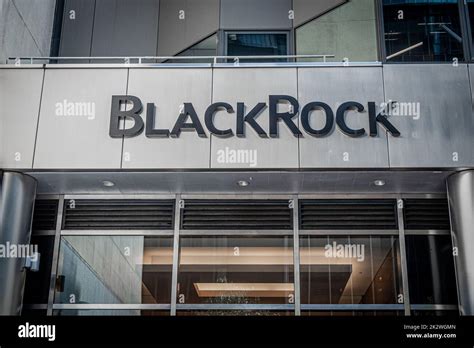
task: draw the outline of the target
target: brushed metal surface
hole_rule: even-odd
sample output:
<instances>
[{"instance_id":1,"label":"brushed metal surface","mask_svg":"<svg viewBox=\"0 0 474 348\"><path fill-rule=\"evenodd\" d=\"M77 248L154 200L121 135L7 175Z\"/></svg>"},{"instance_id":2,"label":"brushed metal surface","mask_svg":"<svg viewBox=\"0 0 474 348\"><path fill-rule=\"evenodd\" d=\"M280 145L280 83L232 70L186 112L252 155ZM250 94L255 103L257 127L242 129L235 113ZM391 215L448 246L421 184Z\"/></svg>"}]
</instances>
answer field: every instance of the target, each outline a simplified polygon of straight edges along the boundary
<instances>
[{"instance_id":1,"label":"brushed metal surface","mask_svg":"<svg viewBox=\"0 0 474 348\"><path fill-rule=\"evenodd\" d=\"M468 69L465 64L461 64L457 67L449 64L398 64L383 66L385 91L385 99L407 103L420 103L420 115L418 120L408 116L400 116L392 117L396 123L402 135L398 138L389 137L390 166L396 168L421 168L425 167L450 168L472 167L474 163L474 119L472 111L472 98L468 76Z\"/></svg>"},{"instance_id":2,"label":"brushed metal surface","mask_svg":"<svg viewBox=\"0 0 474 348\"><path fill-rule=\"evenodd\" d=\"M29 176L20 173L6 172L3 175L0 194L0 244L3 246L10 245L19 247L23 245L29 245L31 237L31 229L36 191L36 180ZM0 257L0 315L20 315L21 313L26 272L23 268L24 264L24 259L19 257Z\"/></svg>"},{"instance_id":3,"label":"brushed metal surface","mask_svg":"<svg viewBox=\"0 0 474 348\"><path fill-rule=\"evenodd\" d=\"M297 97L297 88L296 69L224 69L214 69L213 84L213 102L226 102L233 106L235 112L231 114L221 112L215 115L215 124L218 129L224 129L231 128L235 135L236 127L237 102L244 102L248 112L261 102L267 103L267 107L256 119L259 125L269 134L269 95L287 95ZM211 140L211 168L298 168L298 140L282 122L279 123L279 138L262 138L249 126L245 124L245 138L240 138L235 136L230 138L222 138L212 135ZM227 151L247 151L248 159L253 154L257 161L239 161L242 163L234 163L230 157L222 156ZM288 111L288 105L279 106L280 112ZM298 127L298 116L292 120Z\"/></svg>"},{"instance_id":4,"label":"brushed metal surface","mask_svg":"<svg viewBox=\"0 0 474 348\"><path fill-rule=\"evenodd\" d=\"M304 135L300 140L300 168L388 168L388 160L387 137L385 130L379 126L378 137L369 137L368 102L374 102L378 105L383 102L383 88L382 69L374 67L347 67L345 68L298 68L298 84L299 100L301 105L314 101L324 102L332 108L335 116L337 108L344 102L353 101L361 103L365 109L364 113L348 112L346 116L346 123L353 129L365 128L366 135L359 138L352 138L344 134L335 127L329 136L318 138L312 137L303 131ZM316 129L321 129L324 125L325 117L322 111L314 111L310 119L311 126Z\"/></svg>"},{"instance_id":5,"label":"brushed metal surface","mask_svg":"<svg viewBox=\"0 0 474 348\"><path fill-rule=\"evenodd\" d=\"M212 69L194 69L190 70L182 69L131 69L129 76L128 94L141 98L145 112L147 103L156 103L155 120L156 128L172 129L180 113L180 106L188 101L192 103L204 128L204 114L207 107L211 102ZM144 133L136 137L124 139L123 158L123 168L161 168L165 169L200 168L209 168L210 137L206 129L207 138L200 138L195 131L183 131L179 138L147 138Z\"/></svg>"},{"instance_id":6,"label":"brushed metal surface","mask_svg":"<svg viewBox=\"0 0 474 348\"><path fill-rule=\"evenodd\" d=\"M126 93L127 69L82 69L78 70L46 69L45 77L34 163L34 168L56 168L67 169L84 168L119 169L120 165L122 145L122 139L113 139L109 137L109 130L111 103L111 95L122 95ZM73 116L57 116L57 104L66 101L72 103L91 103L95 108L95 118L89 119L84 113Z\"/></svg>"},{"instance_id":7,"label":"brushed metal surface","mask_svg":"<svg viewBox=\"0 0 474 348\"><path fill-rule=\"evenodd\" d=\"M450 176L447 181L448 185L448 198L450 209L450 213L452 230L453 246L458 250L458 255L454 257L456 268L457 283L458 287L459 308L462 315L474 315L474 254L471 249L474 245L474 235L473 231L474 221L474 171L465 171Z\"/></svg>"},{"instance_id":8,"label":"brushed metal surface","mask_svg":"<svg viewBox=\"0 0 474 348\"><path fill-rule=\"evenodd\" d=\"M34 148L35 144L37 122L38 118L43 78L43 69L0 69L0 105L1 109L0 122L0 168L21 169L28 169L32 168Z\"/></svg>"}]
</instances>

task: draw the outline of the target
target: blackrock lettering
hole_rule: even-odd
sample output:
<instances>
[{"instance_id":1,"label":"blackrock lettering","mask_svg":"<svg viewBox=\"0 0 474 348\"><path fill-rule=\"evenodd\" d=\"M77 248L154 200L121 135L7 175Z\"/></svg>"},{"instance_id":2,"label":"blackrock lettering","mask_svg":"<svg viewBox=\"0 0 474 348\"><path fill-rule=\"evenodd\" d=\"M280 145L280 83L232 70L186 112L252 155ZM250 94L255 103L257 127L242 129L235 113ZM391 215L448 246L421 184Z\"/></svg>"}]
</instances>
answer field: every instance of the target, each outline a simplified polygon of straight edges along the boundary
<instances>
[{"instance_id":1,"label":"blackrock lettering","mask_svg":"<svg viewBox=\"0 0 474 348\"><path fill-rule=\"evenodd\" d=\"M302 107L300 112L300 104L294 97L286 95L270 95L268 103L261 102L251 108L247 112L247 105L243 102L238 102L235 109L231 104L224 102L217 102L212 104L206 109L204 117L205 125L208 131L215 136L225 138L236 136L244 139L246 126L251 127L261 138L279 138L279 125L282 121L289 129L295 137L302 137L303 133L298 128L293 119L300 114L302 128L309 135L315 137L325 137L330 135L333 131L335 123L340 131L348 136L356 138L366 136L367 132L365 128L354 129L348 126L346 118L351 110L362 114L366 109L364 105L355 101L344 102L337 109L335 113L327 103L316 101L308 103ZM112 96L110 127L110 133L111 138L136 137L144 131L147 138L179 138L182 131L195 131L199 137L207 137L206 132L192 103L188 102L183 103L180 113L172 129L163 129L157 128L155 114L155 103L146 103L146 125L141 115L143 110L143 103L138 97L129 95ZM378 136L379 125L395 138L401 135L399 131L388 119L383 110L377 113L376 102L367 102L368 114L369 136L374 137ZM224 111L230 114L236 113L235 129L218 129L214 123L215 116L219 111ZM326 119L323 128L314 129L310 122L312 112L318 110L323 111ZM267 133L257 121L258 116L268 107L269 109L269 133ZM121 130L120 124L123 119L132 119L134 123L133 127ZM289 112L278 112L278 105L283 103L289 105ZM133 105L129 110L125 110L124 105Z\"/></svg>"}]
</instances>

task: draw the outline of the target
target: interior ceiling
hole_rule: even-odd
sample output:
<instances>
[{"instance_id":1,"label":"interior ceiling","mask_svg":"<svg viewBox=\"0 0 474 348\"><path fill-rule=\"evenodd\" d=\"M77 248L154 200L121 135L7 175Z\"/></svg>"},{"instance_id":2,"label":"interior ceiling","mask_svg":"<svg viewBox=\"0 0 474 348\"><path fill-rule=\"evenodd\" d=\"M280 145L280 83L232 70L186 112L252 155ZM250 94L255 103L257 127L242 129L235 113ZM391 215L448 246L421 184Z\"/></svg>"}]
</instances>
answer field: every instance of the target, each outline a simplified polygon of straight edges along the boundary
<instances>
[{"instance_id":1,"label":"interior ceiling","mask_svg":"<svg viewBox=\"0 0 474 348\"><path fill-rule=\"evenodd\" d=\"M185 172L169 172L26 172L38 180L38 194L199 194L322 194L326 193L337 194L353 194L362 193L366 194L389 193L446 193L446 178L453 172L445 171L299 171L270 171L248 172L243 171L221 172ZM243 188L236 183L242 180L249 182L249 186ZM376 186L373 182L377 180L384 180L385 186ZM114 187L105 187L103 181L110 181L114 183Z\"/></svg>"}]
</instances>

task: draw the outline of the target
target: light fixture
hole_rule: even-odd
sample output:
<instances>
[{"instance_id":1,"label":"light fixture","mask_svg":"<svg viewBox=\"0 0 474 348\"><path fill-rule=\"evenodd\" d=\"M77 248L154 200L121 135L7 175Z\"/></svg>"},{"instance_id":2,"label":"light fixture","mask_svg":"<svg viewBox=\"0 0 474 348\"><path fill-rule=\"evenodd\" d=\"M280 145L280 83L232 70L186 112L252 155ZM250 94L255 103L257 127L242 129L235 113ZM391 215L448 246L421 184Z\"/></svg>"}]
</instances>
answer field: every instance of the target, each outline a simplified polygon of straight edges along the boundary
<instances>
[{"instance_id":1,"label":"light fixture","mask_svg":"<svg viewBox=\"0 0 474 348\"><path fill-rule=\"evenodd\" d=\"M383 180L375 180L374 182L375 186L376 186L380 187L385 186L386 182Z\"/></svg>"},{"instance_id":2,"label":"light fixture","mask_svg":"<svg viewBox=\"0 0 474 348\"><path fill-rule=\"evenodd\" d=\"M240 180L236 183L241 187L246 187L250 185L249 181L244 180Z\"/></svg>"},{"instance_id":3,"label":"light fixture","mask_svg":"<svg viewBox=\"0 0 474 348\"><path fill-rule=\"evenodd\" d=\"M102 182L103 186L108 187L114 187L115 185L115 183L111 181L107 180L106 180Z\"/></svg>"},{"instance_id":4,"label":"light fixture","mask_svg":"<svg viewBox=\"0 0 474 348\"><path fill-rule=\"evenodd\" d=\"M194 283L195 289L199 297L268 297L272 298L281 297L287 298L290 294L294 293L294 283Z\"/></svg>"}]
</instances>

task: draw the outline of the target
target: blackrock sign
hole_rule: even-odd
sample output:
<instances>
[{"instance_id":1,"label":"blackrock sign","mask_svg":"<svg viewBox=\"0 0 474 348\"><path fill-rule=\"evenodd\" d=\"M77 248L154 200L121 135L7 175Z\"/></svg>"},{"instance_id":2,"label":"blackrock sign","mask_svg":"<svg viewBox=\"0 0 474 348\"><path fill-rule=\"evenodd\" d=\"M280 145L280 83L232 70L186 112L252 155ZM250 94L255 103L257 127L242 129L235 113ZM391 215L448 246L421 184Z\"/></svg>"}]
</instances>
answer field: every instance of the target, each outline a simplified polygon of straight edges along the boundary
<instances>
[{"instance_id":1,"label":"blackrock sign","mask_svg":"<svg viewBox=\"0 0 474 348\"><path fill-rule=\"evenodd\" d=\"M328 104L316 101L307 104L300 110L300 104L294 97L285 95L270 95L268 103L262 102L254 106L250 111L246 112L246 105L242 102L238 102L236 106L236 113L233 106L225 102L212 103L207 109L204 116L205 126L210 133L216 136L224 138L237 136L241 138L245 137L246 127L251 127L261 138L278 138L279 123L284 123L296 138L303 135L294 122L294 118L300 115L301 124L304 131L309 135L315 137L325 137L331 135L335 123L342 133L355 138L365 136L367 132L365 128L353 129L346 124L346 115L348 111L365 112L365 106L358 102L352 101L345 102L338 107L335 113ZM167 138L171 137L178 138L182 131L195 131L199 137L208 137L192 103L184 103L172 129L160 129L155 123L155 104L149 102L146 106L146 125L142 117L143 107L142 101L137 96L127 96L113 96L111 109L110 134L112 138L132 137L139 136L145 129L145 136L149 138ZM368 102L368 123L369 129L368 134L372 137L378 136L379 125L394 137L399 137L400 133L397 129L388 119L383 110L377 114L376 102ZM230 114L236 114L235 129L218 129L214 123L214 118L219 111L224 111ZM317 110L323 111L326 119L323 127L319 129L311 128L310 119L312 112ZM257 117L269 106L269 135L258 122ZM134 123L133 127L121 130L120 124L123 119L132 119ZM282 102L290 105L288 112L278 112L278 106ZM132 105L128 111L123 105Z\"/></svg>"}]
</instances>

